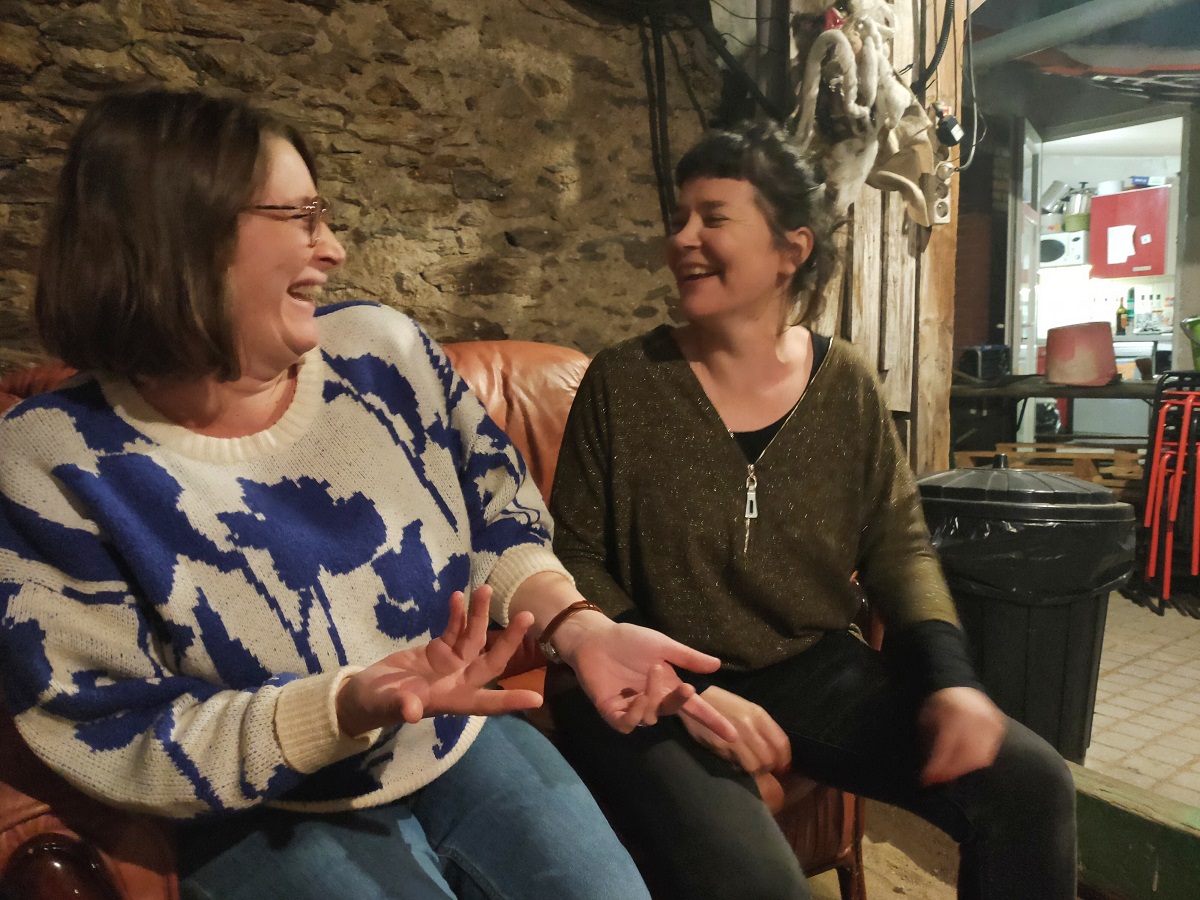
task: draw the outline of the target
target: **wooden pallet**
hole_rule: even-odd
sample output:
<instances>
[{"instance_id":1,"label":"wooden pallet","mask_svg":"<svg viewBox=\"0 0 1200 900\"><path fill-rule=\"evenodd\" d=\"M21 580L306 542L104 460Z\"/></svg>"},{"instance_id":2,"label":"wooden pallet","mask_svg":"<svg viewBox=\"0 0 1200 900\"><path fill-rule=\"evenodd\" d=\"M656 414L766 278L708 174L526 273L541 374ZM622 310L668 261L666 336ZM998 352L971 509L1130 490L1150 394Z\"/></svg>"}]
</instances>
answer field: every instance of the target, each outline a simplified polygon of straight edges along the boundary
<instances>
[{"instance_id":1,"label":"wooden pallet","mask_svg":"<svg viewBox=\"0 0 1200 900\"><path fill-rule=\"evenodd\" d=\"M1141 501L1144 492L1142 486L1145 467L1145 449L1130 450L1095 448L1056 444L1000 443L991 451L959 451L954 454L955 467L991 467L995 454L1003 453L1007 456L1009 468L1026 468L1068 475L1112 489L1119 500L1133 503Z\"/></svg>"}]
</instances>

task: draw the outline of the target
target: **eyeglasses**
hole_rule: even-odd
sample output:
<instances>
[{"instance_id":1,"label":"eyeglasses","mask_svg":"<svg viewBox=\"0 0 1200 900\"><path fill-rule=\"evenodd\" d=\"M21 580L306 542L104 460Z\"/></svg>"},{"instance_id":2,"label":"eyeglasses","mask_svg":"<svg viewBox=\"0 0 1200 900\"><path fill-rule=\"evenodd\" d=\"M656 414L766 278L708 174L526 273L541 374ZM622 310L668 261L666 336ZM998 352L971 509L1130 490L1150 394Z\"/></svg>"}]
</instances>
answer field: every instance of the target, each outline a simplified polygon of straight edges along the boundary
<instances>
[{"instance_id":1,"label":"eyeglasses","mask_svg":"<svg viewBox=\"0 0 1200 900\"><path fill-rule=\"evenodd\" d=\"M293 213L287 219L304 219L307 227L310 248L316 245L320 225L330 208L324 198L317 196L309 203L301 206L293 205L255 205L247 208L246 212L265 211L275 211Z\"/></svg>"}]
</instances>

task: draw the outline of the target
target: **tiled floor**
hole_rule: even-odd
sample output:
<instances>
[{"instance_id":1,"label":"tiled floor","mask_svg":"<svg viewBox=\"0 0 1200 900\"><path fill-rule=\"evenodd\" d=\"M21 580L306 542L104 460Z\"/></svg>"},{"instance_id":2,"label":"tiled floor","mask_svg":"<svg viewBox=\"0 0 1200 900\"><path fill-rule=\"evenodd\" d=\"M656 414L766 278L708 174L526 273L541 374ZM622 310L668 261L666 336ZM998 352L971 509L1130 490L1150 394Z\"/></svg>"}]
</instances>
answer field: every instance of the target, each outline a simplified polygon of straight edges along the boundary
<instances>
[{"instance_id":1,"label":"tiled floor","mask_svg":"<svg viewBox=\"0 0 1200 900\"><path fill-rule=\"evenodd\" d=\"M1084 758L1087 767L1192 806L1200 807L1200 621L1168 609L1162 617L1114 593L1110 600L1104 638L1091 743Z\"/></svg>"}]
</instances>

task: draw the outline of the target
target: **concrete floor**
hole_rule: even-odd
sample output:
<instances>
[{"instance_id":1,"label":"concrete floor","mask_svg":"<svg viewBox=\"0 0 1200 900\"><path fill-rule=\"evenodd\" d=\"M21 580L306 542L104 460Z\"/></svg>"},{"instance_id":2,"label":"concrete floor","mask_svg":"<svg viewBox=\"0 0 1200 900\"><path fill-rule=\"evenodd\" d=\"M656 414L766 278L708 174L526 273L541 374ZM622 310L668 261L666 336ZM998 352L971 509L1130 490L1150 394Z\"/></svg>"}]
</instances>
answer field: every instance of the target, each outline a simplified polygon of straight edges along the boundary
<instances>
[{"instance_id":1,"label":"concrete floor","mask_svg":"<svg viewBox=\"0 0 1200 900\"><path fill-rule=\"evenodd\" d=\"M1189 805L1200 808L1200 621L1168 608L1162 616L1114 593L1110 599L1101 660L1091 743L1085 755L1085 767Z\"/></svg>"}]
</instances>

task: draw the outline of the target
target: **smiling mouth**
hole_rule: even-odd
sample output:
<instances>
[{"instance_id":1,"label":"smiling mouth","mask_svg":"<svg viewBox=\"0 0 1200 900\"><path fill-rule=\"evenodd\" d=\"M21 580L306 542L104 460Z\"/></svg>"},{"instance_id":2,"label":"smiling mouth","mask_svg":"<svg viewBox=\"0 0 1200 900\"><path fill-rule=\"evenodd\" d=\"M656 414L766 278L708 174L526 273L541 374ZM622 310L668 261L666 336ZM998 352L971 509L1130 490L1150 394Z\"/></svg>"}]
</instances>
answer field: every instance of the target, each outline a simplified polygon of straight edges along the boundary
<instances>
[{"instance_id":1,"label":"smiling mouth","mask_svg":"<svg viewBox=\"0 0 1200 900\"><path fill-rule=\"evenodd\" d=\"M321 288L294 288L288 291L291 297L302 302L317 304L321 293Z\"/></svg>"},{"instance_id":2,"label":"smiling mouth","mask_svg":"<svg viewBox=\"0 0 1200 900\"><path fill-rule=\"evenodd\" d=\"M707 278L715 277L718 273L716 272L693 272L684 274L679 277L679 282L695 282Z\"/></svg>"}]
</instances>

